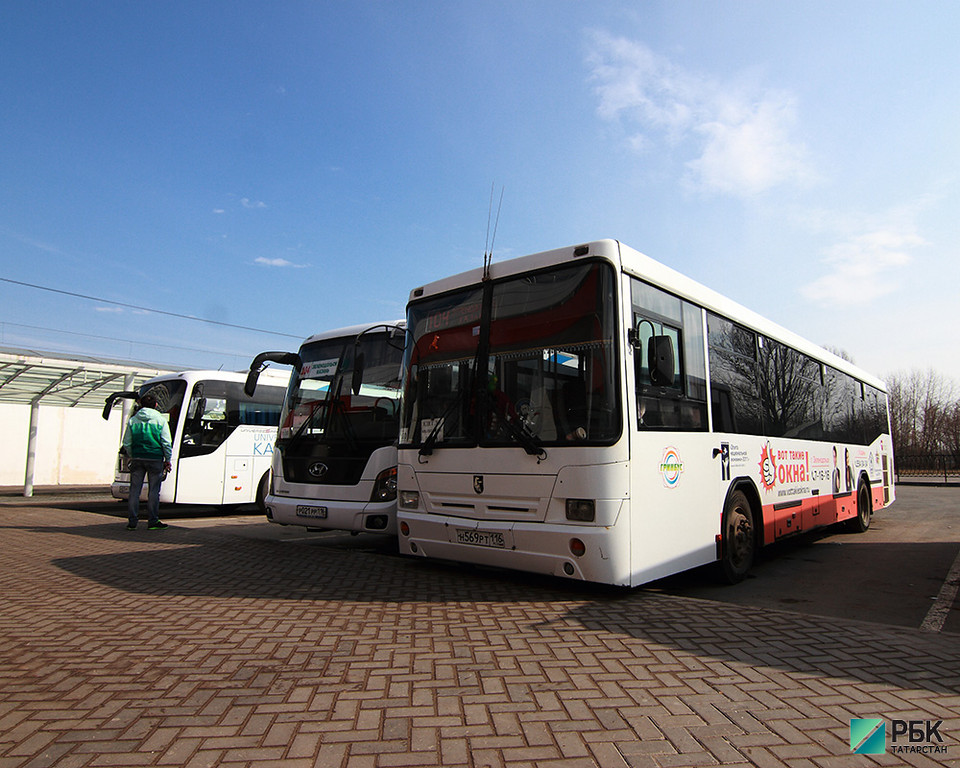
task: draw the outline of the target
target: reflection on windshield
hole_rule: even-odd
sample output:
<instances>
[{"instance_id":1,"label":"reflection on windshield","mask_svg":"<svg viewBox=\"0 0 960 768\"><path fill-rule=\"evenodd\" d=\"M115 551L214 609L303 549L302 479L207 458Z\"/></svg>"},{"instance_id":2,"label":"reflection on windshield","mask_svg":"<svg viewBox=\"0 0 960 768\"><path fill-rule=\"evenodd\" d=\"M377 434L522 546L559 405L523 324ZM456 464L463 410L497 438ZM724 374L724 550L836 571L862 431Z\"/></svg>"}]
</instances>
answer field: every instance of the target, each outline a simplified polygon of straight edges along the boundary
<instances>
[{"instance_id":1,"label":"reflection on windshield","mask_svg":"<svg viewBox=\"0 0 960 768\"><path fill-rule=\"evenodd\" d=\"M167 414L171 436L175 435L186 390L186 382L180 379L159 382L140 388L139 398L149 393L157 398L157 410L162 413Z\"/></svg>"},{"instance_id":2,"label":"reflection on windshield","mask_svg":"<svg viewBox=\"0 0 960 768\"><path fill-rule=\"evenodd\" d=\"M617 371L615 306L612 268L602 263L582 263L492 283L485 306L482 286L410 305L407 330L411 335L405 369L405 389L400 442L414 447L485 445L519 445L532 455L547 445L610 443L619 436L621 427Z\"/></svg>"},{"instance_id":3,"label":"reflection on windshield","mask_svg":"<svg viewBox=\"0 0 960 768\"><path fill-rule=\"evenodd\" d=\"M372 333L361 336L358 344L355 337L326 340L303 346L300 351L302 365L292 378L281 419L279 443L295 443L302 441L330 443L344 441L351 447L371 443L386 445L396 439L402 343L386 333Z\"/></svg>"},{"instance_id":4,"label":"reflection on windshield","mask_svg":"<svg viewBox=\"0 0 960 768\"><path fill-rule=\"evenodd\" d=\"M285 391L280 387L265 385L259 387L253 399L244 393L242 383L210 379L195 382L186 408L181 446L181 456L185 457L209 454L217 450L234 432L239 426L276 427L279 421L280 407Z\"/></svg>"}]
</instances>

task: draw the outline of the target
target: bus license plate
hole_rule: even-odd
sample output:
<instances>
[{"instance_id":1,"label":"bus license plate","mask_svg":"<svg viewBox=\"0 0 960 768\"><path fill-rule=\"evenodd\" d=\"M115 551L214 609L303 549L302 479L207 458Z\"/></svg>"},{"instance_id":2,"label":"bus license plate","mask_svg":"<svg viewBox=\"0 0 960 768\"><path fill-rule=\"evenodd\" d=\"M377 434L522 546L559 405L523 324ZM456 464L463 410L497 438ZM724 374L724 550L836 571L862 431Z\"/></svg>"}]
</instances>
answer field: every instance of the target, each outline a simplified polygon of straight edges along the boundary
<instances>
[{"instance_id":1,"label":"bus license plate","mask_svg":"<svg viewBox=\"0 0 960 768\"><path fill-rule=\"evenodd\" d=\"M473 529L456 529L457 539L457 543L496 548L505 548L505 541L504 534L499 532L492 532Z\"/></svg>"},{"instance_id":2,"label":"bus license plate","mask_svg":"<svg viewBox=\"0 0 960 768\"><path fill-rule=\"evenodd\" d=\"M327 516L327 507L317 506L313 506L297 505L296 510L296 516L314 519L325 519Z\"/></svg>"}]
</instances>

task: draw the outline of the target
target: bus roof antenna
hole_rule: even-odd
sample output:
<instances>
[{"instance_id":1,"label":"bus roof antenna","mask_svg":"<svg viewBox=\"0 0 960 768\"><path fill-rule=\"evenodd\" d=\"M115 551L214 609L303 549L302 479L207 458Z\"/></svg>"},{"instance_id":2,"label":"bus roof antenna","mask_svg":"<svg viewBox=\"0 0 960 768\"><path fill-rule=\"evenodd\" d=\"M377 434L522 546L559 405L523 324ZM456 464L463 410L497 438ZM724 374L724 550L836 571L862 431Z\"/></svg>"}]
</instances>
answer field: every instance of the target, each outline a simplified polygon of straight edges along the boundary
<instances>
[{"instance_id":1,"label":"bus roof antenna","mask_svg":"<svg viewBox=\"0 0 960 768\"><path fill-rule=\"evenodd\" d=\"M490 276L489 272L492 261L493 248L501 210L503 197L503 187L501 187L501 191L496 218L494 222L493 234L491 239L490 226L490 222L492 215L492 205L494 190L494 184L491 184L491 193L488 214L487 239L485 243L483 271L482 279L484 282L489 280Z\"/></svg>"}]
</instances>

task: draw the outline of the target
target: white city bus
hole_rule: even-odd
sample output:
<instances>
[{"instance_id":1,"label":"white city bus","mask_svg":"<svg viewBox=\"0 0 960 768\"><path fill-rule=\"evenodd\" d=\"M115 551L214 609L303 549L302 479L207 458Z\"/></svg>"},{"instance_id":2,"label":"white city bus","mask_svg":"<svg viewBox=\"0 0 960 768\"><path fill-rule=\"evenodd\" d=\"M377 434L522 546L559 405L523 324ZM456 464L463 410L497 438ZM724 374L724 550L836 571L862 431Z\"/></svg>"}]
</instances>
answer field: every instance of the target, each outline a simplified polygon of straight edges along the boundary
<instances>
[{"instance_id":1,"label":"white city bus","mask_svg":"<svg viewBox=\"0 0 960 768\"><path fill-rule=\"evenodd\" d=\"M877 378L615 240L601 241L500 262L415 289L410 295L398 461L398 517L400 552L620 585L636 585L714 561L728 581L737 582L748 572L758 547L801 531L842 522L861 532L869 526L872 512L893 502L892 452L885 387Z\"/></svg>"},{"instance_id":2,"label":"white city bus","mask_svg":"<svg viewBox=\"0 0 960 768\"><path fill-rule=\"evenodd\" d=\"M115 401L126 399L136 400L149 392L157 398L158 410L167 415L173 444L172 470L161 485L160 501L165 503L229 505L262 503L266 485L287 377L276 374L258 390L256 399L246 396L243 391L245 374L233 372L201 370L159 376L145 382L137 391L117 392L107 398L103 416L107 420ZM120 452L111 489L114 498L128 499L130 478L127 457ZM141 497L146 499L147 487L145 482Z\"/></svg>"},{"instance_id":3,"label":"white city bus","mask_svg":"<svg viewBox=\"0 0 960 768\"><path fill-rule=\"evenodd\" d=\"M292 366L275 447L269 490L264 502L268 520L283 525L300 525L312 530L331 529L396 534L396 442L399 420L399 390L405 326L402 320L390 323L365 324L317 334L306 339L297 353L264 352L252 361L245 390L251 394L259 391L257 379L266 361Z\"/></svg>"}]
</instances>

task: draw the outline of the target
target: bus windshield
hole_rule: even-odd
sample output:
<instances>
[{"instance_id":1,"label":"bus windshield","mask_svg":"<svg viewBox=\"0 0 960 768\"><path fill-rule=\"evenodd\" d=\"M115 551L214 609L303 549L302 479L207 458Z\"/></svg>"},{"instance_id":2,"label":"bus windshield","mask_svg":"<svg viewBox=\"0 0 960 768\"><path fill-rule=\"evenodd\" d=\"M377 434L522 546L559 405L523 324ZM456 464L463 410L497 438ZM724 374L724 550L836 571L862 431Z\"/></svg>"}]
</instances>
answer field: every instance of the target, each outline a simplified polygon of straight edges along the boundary
<instances>
[{"instance_id":1,"label":"bus windshield","mask_svg":"<svg viewBox=\"0 0 960 768\"><path fill-rule=\"evenodd\" d=\"M532 454L549 445L610 444L620 437L621 422L613 268L601 262L585 262L509 278L411 304L408 311L409 340L405 371L405 396L400 443L426 452L437 446L520 446Z\"/></svg>"},{"instance_id":2,"label":"bus windshield","mask_svg":"<svg viewBox=\"0 0 960 768\"><path fill-rule=\"evenodd\" d=\"M317 445L346 447L348 453L368 453L377 447L391 444L396 439L402 339L393 340L389 331L315 341L304 345L299 352L302 364L293 374L283 409L277 444L286 447L288 455L310 452Z\"/></svg>"},{"instance_id":3,"label":"bus windshield","mask_svg":"<svg viewBox=\"0 0 960 768\"><path fill-rule=\"evenodd\" d=\"M180 452L181 457L199 456L213 453L230 437L239 426L275 427L279 424L280 406L283 389L273 386L261 386L255 398L245 396L242 382L208 379L194 382L187 406Z\"/></svg>"},{"instance_id":4,"label":"bus windshield","mask_svg":"<svg viewBox=\"0 0 960 768\"><path fill-rule=\"evenodd\" d=\"M185 381L177 379L149 383L140 388L139 398L147 394L153 395L157 400L157 411L168 415L168 421L171 435L175 435L187 386Z\"/></svg>"}]
</instances>

